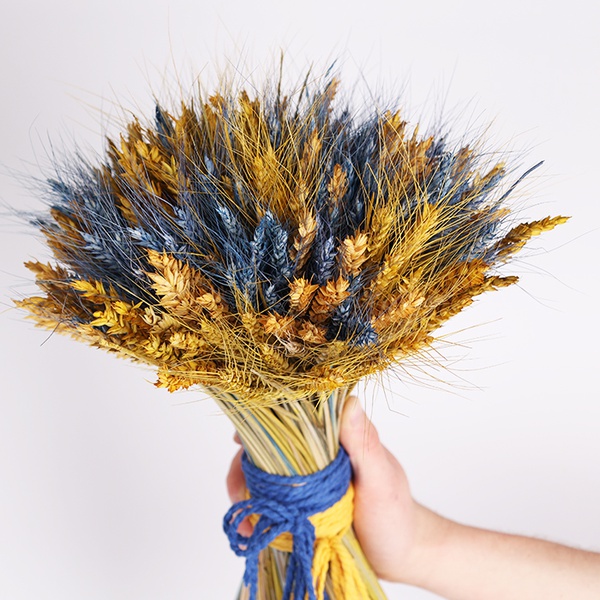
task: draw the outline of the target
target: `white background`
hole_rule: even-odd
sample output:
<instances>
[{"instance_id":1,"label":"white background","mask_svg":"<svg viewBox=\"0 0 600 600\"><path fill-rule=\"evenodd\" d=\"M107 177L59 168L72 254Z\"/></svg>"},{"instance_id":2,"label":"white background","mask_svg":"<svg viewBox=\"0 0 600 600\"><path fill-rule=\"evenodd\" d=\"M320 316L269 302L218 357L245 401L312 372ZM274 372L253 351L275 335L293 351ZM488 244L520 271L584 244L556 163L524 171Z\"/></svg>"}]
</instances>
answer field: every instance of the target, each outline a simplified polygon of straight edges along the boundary
<instances>
[{"instance_id":1,"label":"white background","mask_svg":"<svg viewBox=\"0 0 600 600\"><path fill-rule=\"evenodd\" d=\"M387 379L363 392L384 440L406 466L416 498L442 514L471 524L534 535L600 551L600 406L598 390L599 198L599 8L590 1L550 2L527 0L486 3L474 0L425 2L342 1L268 2L65 1L4 3L0 24L0 201L19 207L41 206L12 171L37 175L47 162L49 148L71 148L76 143L100 153L106 128L120 112L115 103L151 114L153 97L177 96L178 76L186 90L193 72L214 81L215 65L232 64L259 80L283 47L291 73L298 73L311 62L322 69L337 57L347 90L357 83L387 95L403 90L402 100L413 117L437 115L441 108L459 130L468 121L482 127L493 120L489 140L501 149L527 150L521 161L525 167L545 158L545 165L521 190L518 201L531 207L527 215L572 214L570 223L534 242L510 270L522 276L520 285L484 297L451 324L450 371L438 370L437 376L453 385L408 383L406 376ZM171 395L150 386L153 374L66 339L37 330L10 306L10 298L35 291L22 260L47 257L47 251L17 223L4 219L1 226L0 333L0 600L144 600L233 598L244 566L230 552L219 523L228 505L223 480L234 450L231 427L209 402L194 392ZM389 599L435 598L424 591L389 585Z\"/></svg>"}]
</instances>

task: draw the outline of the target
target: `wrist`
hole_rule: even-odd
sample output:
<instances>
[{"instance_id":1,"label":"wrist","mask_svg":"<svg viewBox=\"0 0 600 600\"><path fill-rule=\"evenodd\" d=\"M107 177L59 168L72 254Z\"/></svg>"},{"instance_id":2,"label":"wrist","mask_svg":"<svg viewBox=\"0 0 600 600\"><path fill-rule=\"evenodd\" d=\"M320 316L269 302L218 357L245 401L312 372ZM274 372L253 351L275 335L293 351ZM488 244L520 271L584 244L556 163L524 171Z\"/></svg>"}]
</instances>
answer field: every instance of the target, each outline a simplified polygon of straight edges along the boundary
<instances>
[{"instance_id":1,"label":"wrist","mask_svg":"<svg viewBox=\"0 0 600 600\"><path fill-rule=\"evenodd\" d=\"M414 535L413 542L406 558L393 575L393 581L428 589L429 583L432 580L445 551L460 525L441 516L427 508L415 502L414 507Z\"/></svg>"}]
</instances>

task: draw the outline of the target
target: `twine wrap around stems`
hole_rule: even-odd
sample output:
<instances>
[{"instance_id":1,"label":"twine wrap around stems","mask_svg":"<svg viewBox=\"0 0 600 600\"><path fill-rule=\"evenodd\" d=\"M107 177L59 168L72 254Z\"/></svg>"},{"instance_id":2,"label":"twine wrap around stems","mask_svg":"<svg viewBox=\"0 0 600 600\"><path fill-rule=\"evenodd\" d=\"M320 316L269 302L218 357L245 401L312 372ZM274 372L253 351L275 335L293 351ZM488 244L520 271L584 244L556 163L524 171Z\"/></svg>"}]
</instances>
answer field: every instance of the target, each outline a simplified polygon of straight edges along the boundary
<instances>
[{"instance_id":1,"label":"twine wrap around stems","mask_svg":"<svg viewBox=\"0 0 600 600\"><path fill-rule=\"evenodd\" d=\"M283 476L266 473L252 464L244 452L242 459L242 465L250 498L234 504L225 516L223 525L233 551L246 559L244 583L249 588L250 600L255 600L258 581L258 562L260 552L270 545L277 549L291 553L282 600L299 599L324 600L326 575L330 569L336 598L358 599L369 597L363 581L349 552L342 542L342 537L351 527L354 495L351 479L351 465L347 454L342 447L334 461L320 471L306 476ZM256 517L253 533L248 537L238 533L237 528L246 517Z\"/></svg>"}]
</instances>

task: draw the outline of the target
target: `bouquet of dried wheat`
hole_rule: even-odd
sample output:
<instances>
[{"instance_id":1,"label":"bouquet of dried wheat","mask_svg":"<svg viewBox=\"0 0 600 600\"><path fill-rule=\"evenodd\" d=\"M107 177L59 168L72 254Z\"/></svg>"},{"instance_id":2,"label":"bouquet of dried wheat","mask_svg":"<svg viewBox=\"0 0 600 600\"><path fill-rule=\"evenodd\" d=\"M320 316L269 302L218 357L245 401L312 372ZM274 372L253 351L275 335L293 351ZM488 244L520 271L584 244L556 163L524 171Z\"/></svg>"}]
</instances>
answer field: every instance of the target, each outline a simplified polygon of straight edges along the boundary
<instances>
[{"instance_id":1,"label":"bouquet of dried wheat","mask_svg":"<svg viewBox=\"0 0 600 600\"><path fill-rule=\"evenodd\" d=\"M513 284L518 278L497 272L531 237L566 221L562 216L517 225L505 203L514 186L503 163L493 164L476 147L448 145L442 136L423 136L396 111L362 110L359 116L337 101L337 80L307 80L294 91L284 95L279 84L255 96L229 86L209 97L200 94L170 112L157 105L153 124L132 120L119 139L109 140L105 157L95 165L80 158L56 168L57 175L46 183L50 211L33 219L54 253L56 264L28 263L43 294L16 301L41 325L158 369L157 385L173 391L198 385L214 398L232 420L244 445L249 498L231 509L224 522L233 550L247 559L241 598L276 600L281 598L380 599L385 598L351 529L352 491L348 461L338 442L338 423L346 396L358 380L428 351L438 328L484 292ZM240 521L250 514L256 526L248 539L236 531Z\"/></svg>"}]
</instances>

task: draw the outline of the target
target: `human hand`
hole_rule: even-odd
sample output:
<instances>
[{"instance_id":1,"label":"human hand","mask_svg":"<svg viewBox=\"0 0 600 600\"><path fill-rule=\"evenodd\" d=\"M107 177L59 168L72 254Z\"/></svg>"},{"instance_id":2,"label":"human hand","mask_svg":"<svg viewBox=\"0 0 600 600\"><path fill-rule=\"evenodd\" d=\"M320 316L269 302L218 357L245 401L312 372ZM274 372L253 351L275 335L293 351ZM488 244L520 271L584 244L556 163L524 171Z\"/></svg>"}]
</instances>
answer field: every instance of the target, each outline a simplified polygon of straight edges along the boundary
<instances>
[{"instance_id":1,"label":"human hand","mask_svg":"<svg viewBox=\"0 0 600 600\"><path fill-rule=\"evenodd\" d=\"M353 527L363 550L376 575L381 578L392 581L402 581L404 568L411 560L418 542L419 513L422 508L413 500L406 474L399 462L381 442L378 432L365 413L358 398L349 397L342 416L340 432L340 442L348 453L352 465L355 494Z\"/></svg>"},{"instance_id":2,"label":"human hand","mask_svg":"<svg viewBox=\"0 0 600 600\"><path fill-rule=\"evenodd\" d=\"M355 490L354 529L367 558L378 577L392 581L407 581L412 561L418 557L422 534L428 528L423 526L430 521L422 517L425 511L429 517L435 516L413 500L405 472L397 460L381 443L377 431L364 412L357 398L349 397L341 419L340 440L349 455L353 470ZM228 492L233 503L245 499L245 482L241 467L241 449L234 458L227 479ZM248 537L253 530L248 520L240 524L239 533Z\"/></svg>"},{"instance_id":3,"label":"human hand","mask_svg":"<svg viewBox=\"0 0 600 600\"><path fill-rule=\"evenodd\" d=\"M352 465L355 489L353 526L362 548L375 573L382 579L414 585L433 592L451 600L525 600L575 598L579 600L597 600L600 596L600 554L571 548L537 539L505 534L466 526L444 518L417 503L412 497L405 472L393 455L381 444L377 431L365 414L356 398L348 398L341 420L340 441L348 453ZM234 503L246 497L240 450L233 461L227 480L229 495ZM244 535L250 535L253 527L245 520L238 530Z\"/></svg>"}]
</instances>

